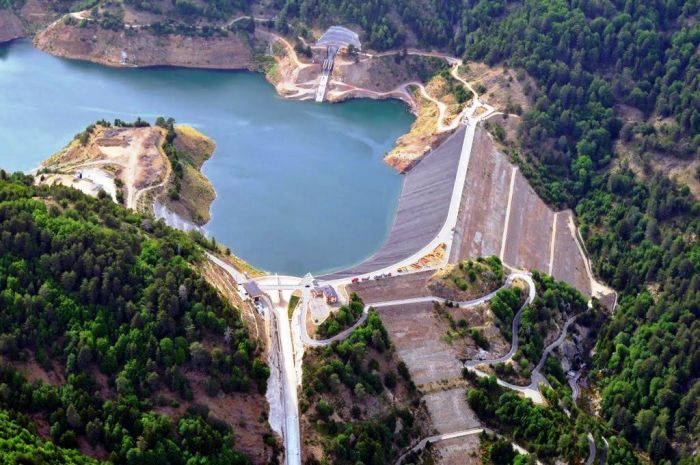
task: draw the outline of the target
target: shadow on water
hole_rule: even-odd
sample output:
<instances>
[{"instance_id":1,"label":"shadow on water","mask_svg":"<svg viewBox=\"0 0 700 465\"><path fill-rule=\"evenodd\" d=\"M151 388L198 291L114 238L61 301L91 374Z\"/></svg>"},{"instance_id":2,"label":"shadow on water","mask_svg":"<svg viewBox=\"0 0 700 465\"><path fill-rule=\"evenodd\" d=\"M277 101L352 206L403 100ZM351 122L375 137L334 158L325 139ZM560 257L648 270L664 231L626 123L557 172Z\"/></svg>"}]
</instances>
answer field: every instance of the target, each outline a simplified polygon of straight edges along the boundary
<instances>
[{"instance_id":1,"label":"shadow on water","mask_svg":"<svg viewBox=\"0 0 700 465\"><path fill-rule=\"evenodd\" d=\"M0 61L4 61L8 59L10 55L10 48L11 46L13 41L9 41L11 42L0 43Z\"/></svg>"}]
</instances>

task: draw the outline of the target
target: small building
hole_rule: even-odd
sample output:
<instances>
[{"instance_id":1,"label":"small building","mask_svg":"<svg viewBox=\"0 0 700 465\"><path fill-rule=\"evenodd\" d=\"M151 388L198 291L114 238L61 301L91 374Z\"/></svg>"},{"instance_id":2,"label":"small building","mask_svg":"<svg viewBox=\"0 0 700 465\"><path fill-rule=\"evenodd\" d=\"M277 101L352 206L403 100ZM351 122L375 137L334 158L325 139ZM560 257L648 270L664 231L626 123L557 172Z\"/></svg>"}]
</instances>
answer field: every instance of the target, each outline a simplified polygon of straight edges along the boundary
<instances>
[{"instance_id":1,"label":"small building","mask_svg":"<svg viewBox=\"0 0 700 465\"><path fill-rule=\"evenodd\" d=\"M335 305L338 301L338 296L334 288L330 285L326 285L321 287L314 287L311 292L311 293L314 298L325 298L327 305Z\"/></svg>"},{"instance_id":2,"label":"small building","mask_svg":"<svg viewBox=\"0 0 700 465\"><path fill-rule=\"evenodd\" d=\"M248 281L242 285L247 296L255 302L259 302L259 299L263 297L264 293L255 281Z\"/></svg>"},{"instance_id":3,"label":"small building","mask_svg":"<svg viewBox=\"0 0 700 465\"><path fill-rule=\"evenodd\" d=\"M311 289L311 294L313 298L320 298L324 297L324 295L322 289L319 287L315 287Z\"/></svg>"}]
</instances>

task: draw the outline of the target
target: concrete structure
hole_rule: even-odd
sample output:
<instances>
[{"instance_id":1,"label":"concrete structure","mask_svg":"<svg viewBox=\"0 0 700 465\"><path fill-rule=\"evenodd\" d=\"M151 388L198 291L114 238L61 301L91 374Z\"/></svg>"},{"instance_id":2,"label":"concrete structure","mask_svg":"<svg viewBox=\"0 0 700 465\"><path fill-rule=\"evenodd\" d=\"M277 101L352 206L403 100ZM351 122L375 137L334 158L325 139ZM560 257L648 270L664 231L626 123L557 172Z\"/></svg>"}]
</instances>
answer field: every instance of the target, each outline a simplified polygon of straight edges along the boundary
<instances>
[{"instance_id":1,"label":"concrete structure","mask_svg":"<svg viewBox=\"0 0 700 465\"><path fill-rule=\"evenodd\" d=\"M323 62L321 75L315 97L315 102L322 102L325 97L327 87L333 67L335 56L340 49L346 49L352 47L357 50L361 50L361 45L358 34L342 26L331 26L319 39L315 45L327 48L327 57Z\"/></svg>"},{"instance_id":2,"label":"concrete structure","mask_svg":"<svg viewBox=\"0 0 700 465\"><path fill-rule=\"evenodd\" d=\"M315 287L311 292L312 296L316 298L325 298L327 305L333 305L337 303L339 299L337 293L333 287L328 285L325 285L320 287Z\"/></svg>"},{"instance_id":3,"label":"concrete structure","mask_svg":"<svg viewBox=\"0 0 700 465\"><path fill-rule=\"evenodd\" d=\"M409 172L405 178L393 225L387 240L380 250L364 262L345 270L332 273L321 278L328 281L371 273L408 258L428 244L437 236L447 219L466 129L461 127L435 150L430 153Z\"/></svg>"},{"instance_id":4,"label":"concrete structure","mask_svg":"<svg viewBox=\"0 0 700 465\"><path fill-rule=\"evenodd\" d=\"M243 287L248 297L257 302L260 299L265 295L264 291L261 289L255 281L248 281L243 284Z\"/></svg>"},{"instance_id":5,"label":"concrete structure","mask_svg":"<svg viewBox=\"0 0 700 465\"><path fill-rule=\"evenodd\" d=\"M356 50L361 50L361 43L358 34L349 29L342 26L331 26L319 39L316 45L324 47L340 49L352 45Z\"/></svg>"}]
</instances>

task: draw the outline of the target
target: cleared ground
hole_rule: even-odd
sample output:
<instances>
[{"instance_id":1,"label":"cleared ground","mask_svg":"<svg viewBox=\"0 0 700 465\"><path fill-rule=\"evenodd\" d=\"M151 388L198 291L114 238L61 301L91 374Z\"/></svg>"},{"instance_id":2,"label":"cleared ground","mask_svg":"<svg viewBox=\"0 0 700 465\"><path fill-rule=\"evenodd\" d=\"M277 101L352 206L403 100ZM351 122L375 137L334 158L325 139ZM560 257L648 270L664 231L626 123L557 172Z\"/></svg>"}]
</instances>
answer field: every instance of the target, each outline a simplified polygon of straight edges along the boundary
<instances>
[{"instance_id":1,"label":"cleared ground","mask_svg":"<svg viewBox=\"0 0 700 465\"><path fill-rule=\"evenodd\" d=\"M444 434L479 427L480 423L476 415L469 406L466 399L466 389L462 387L430 393L423 397L436 429L439 434Z\"/></svg>"},{"instance_id":2,"label":"cleared ground","mask_svg":"<svg viewBox=\"0 0 700 465\"><path fill-rule=\"evenodd\" d=\"M515 175L510 213L503 257L504 262L517 268L534 269L546 272L549 267L550 247L554 212L538 197L521 172L517 171ZM572 249L571 253L577 253L577 249Z\"/></svg>"},{"instance_id":3,"label":"cleared ground","mask_svg":"<svg viewBox=\"0 0 700 465\"><path fill-rule=\"evenodd\" d=\"M557 279L565 281L573 285L585 294L590 295L591 291L591 284L582 258L579 253L570 253L578 248L570 228L573 213L569 210L558 213L556 220L556 236L554 242L554 248L551 274Z\"/></svg>"},{"instance_id":4,"label":"cleared ground","mask_svg":"<svg viewBox=\"0 0 700 465\"><path fill-rule=\"evenodd\" d=\"M405 362L408 367L414 382L418 387L431 385L446 380L460 379L462 366L451 346L442 340L446 330L445 326L437 317L434 312L432 303L421 303L392 307L387 307L380 309L380 315L400 358Z\"/></svg>"},{"instance_id":5,"label":"cleared ground","mask_svg":"<svg viewBox=\"0 0 700 465\"><path fill-rule=\"evenodd\" d=\"M440 441L432 446L439 456L439 463L442 465L480 465L482 462L479 454L480 444L480 440L478 434Z\"/></svg>"},{"instance_id":6,"label":"cleared ground","mask_svg":"<svg viewBox=\"0 0 700 465\"><path fill-rule=\"evenodd\" d=\"M506 211L512 168L506 157L499 154L491 143L489 134L481 128L476 131L462 199L461 210L456 229L456 242L461 237L461 243L453 243L451 261L456 262L461 258L468 258L493 255L500 256L502 233L506 218Z\"/></svg>"},{"instance_id":7,"label":"cleared ground","mask_svg":"<svg viewBox=\"0 0 700 465\"><path fill-rule=\"evenodd\" d=\"M365 303L374 303L383 301L421 297L430 295L426 287L428 281L433 274L432 271L395 276L391 278L378 280L371 280L352 284L347 287L348 294L356 293L362 298Z\"/></svg>"},{"instance_id":8,"label":"cleared ground","mask_svg":"<svg viewBox=\"0 0 700 465\"><path fill-rule=\"evenodd\" d=\"M430 303L381 308L380 315L399 357L407 366L414 382L424 394L423 399L437 434L443 434L457 432L480 426L479 420L466 401L466 391L461 375L462 365L458 358L456 347L446 343L443 338L447 329L446 321L438 317ZM478 435L441 441L433 445L433 451L438 463L446 465L480 464L478 457L479 443Z\"/></svg>"},{"instance_id":9,"label":"cleared ground","mask_svg":"<svg viewBox=\"0 0 700 465\"><path fill-rule=\"evenodd\" d=\"M450 263L490 255L500 256L505 264L521 269L551 272L553 276L574 286L587 296L591 295L591 283L585 266L585 262L574 237L576 227L571 227L572 211L555 212L540 199L522 174L496 146L490 134L480 125L476 133L455 235L456 241L451 250Z\"/></svg>"}]
</instances>

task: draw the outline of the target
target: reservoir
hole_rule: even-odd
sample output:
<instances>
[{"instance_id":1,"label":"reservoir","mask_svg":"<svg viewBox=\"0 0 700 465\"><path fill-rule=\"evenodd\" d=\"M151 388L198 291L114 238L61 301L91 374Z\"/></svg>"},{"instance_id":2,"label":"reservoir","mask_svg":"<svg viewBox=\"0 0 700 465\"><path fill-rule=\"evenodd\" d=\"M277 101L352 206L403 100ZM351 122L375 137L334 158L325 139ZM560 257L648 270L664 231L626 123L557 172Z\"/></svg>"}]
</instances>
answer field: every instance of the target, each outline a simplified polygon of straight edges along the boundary
<instances>
[{"instance_id":1,"label":"reservoir","mask_svg":"<svg viewBox=\"0 0 700 465\"><path fill-rule=\"evenodd\" d=\"M383 163L382 157L408 129L414 118L401 102L360 100L335 105L283 100L260 74L166 68L136 69L116 69L56 58L35 50L27 40L0 45L0 167L8 171L28 171L69 142L77 132L99 119L133 121L139 116L152 122L158 116L174 117L178 123L189 124L215 140L218 149L202 169L217 191L210 223L205 226L207 232L251 264L266 271L297 275L333 271L359 262L381 247L391 226L403 178Z\"/></svg>"}]
</instances>

